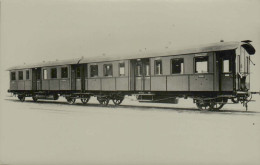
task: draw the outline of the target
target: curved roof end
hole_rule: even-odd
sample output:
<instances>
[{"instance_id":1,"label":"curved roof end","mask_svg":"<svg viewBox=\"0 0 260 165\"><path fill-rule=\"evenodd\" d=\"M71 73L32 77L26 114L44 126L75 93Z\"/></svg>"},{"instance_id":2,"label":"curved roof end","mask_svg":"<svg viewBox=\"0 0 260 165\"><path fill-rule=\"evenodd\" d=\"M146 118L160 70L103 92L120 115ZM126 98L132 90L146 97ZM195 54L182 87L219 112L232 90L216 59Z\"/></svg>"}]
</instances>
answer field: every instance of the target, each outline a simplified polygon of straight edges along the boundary
<instances>
[{"instance_id":1,"label":"curved roof end","mask_svg":"<svg viewBox=\"0 0 260 165\"><path fill-rule=\"evenodd\" d=\"M255 48L249 43L245 43L241 45L247 52L249 55L254 55L255 53Z\"/></svg>"}]
</instances>

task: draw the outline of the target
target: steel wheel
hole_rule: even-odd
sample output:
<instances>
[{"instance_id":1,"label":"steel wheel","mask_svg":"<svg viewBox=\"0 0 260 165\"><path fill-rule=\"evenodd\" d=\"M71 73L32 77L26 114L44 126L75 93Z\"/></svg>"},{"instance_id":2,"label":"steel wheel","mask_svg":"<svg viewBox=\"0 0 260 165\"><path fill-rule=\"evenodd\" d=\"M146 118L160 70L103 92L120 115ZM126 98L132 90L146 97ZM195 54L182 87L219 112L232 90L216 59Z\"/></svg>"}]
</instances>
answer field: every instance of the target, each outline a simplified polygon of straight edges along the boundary
<instances>
[{"instance_id":1,"label":"steel wheel","mask_svg":"<svg viewBox=\"0 0 260 165\"><path fill-rule=\"evenodd\" d=\"M82 98L81 101L83 104L87 104L90 98L91 97L85 97L87 98Z\"/></svg>"},{"instance_id":2,"label":"steel wheel","mask_svg":"<svg viewBox=\"0 0 260 165\"><path fill-rule=\"evenodd\" d=\"M115 105L120 105L124 99L124 97L121 98L117 97L119 98L115 98L112 100Z\"/></svg>"},{"instance_id":3,"label":"steel wheel","mask_svg":"<svg viewBox=\"0 0 260 165\"><path fill-rule=\"evenodd\" d=\"M219 110L226 104L224 103L212 103L212 110L218 111Z\"/></svg>"},{"instance_id":4,"label":"steel wheel","mask_svg":"<svg viewBox=\"0 0 260 165\"><path fill-rule=\"evenodd\" d=\"M54 96L53 94L54 100L58 100L59 99L59 95L58 94L54 94Z\"/></svg>"},{"instance_id":5,"label":"steel wheel","mask_svg":"<svg viewBox=\"0 0 260 165\"><path fill-rule=\"evenodd\" d=\"M25 100L25 96L19 95L18 98L21 102L24 102Z\"/></svg>"},{"instance_id":6,"label":"steel wheel","mask_svg":"<svg viewBox=\"0 0 260 165\"><path fill-rule=\"evenodd\" d=\"M70 104L74 104L76 100L75 98L68 97L66 98L68 103Z\"/></svg>"},{"instance_id":7,"label":"steel wheel","mask_svg":"<svg viewBox=\"0 0 260 165\"><path fill-rule=\"evenodd\" d=\"M239 98L237 97L233 98L231 98L231 101L234 103L239 103Z\"/></svg>"},{"instance_id":8,"label":"steel wheel","mask_svg":"<svg viewBox=\"0 0 260 165\"><path fill-rule=\"evenodd\" d=\"M212 110L212 104L209 102L202 102L204 101L200 102L202 101L197 101L196 104L199 110L200 108L201 111L205 111Z\"/></svg>"},{"instance_id":9,"label":"steel wheel","mask_svg":"<svg viewBox=\"0 0 260 165\"><path fill-rule=\"evenodd\" d=\"M110 100L108 99L110 98L104 97L97 97L97 99L101 105L106 106L107 106Z\"/></svg>"},{"instance_id":10,"label":"steel wheel","mask_svg":"<svg viewBox=\"0 0 260 165\"><path fill-rule=\"evenodd\" d=\"M37 102L38 98L35 96L32 97L32 98L34 102Z\"/></svg>"}]
</instances>

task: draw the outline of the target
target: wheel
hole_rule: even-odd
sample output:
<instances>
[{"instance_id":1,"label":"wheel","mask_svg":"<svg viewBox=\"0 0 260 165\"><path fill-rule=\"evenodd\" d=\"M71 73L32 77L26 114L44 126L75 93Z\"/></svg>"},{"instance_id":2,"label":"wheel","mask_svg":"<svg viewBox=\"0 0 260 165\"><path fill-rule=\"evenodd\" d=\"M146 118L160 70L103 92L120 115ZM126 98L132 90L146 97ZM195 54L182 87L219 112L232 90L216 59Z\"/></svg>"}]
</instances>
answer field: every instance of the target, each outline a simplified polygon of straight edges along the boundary
<instances>
[{"instance_id":1,"label":"wheel","mask_svg":"<svg viewBox=\"0 0 260 165\"><path fill-rule=\"evenodd\" d=\"M75 98L68 97L66 98L68 103L70 104L74 104L76 100Z\"/></svg>"},{"instance_id":2,"label":"wheel","mask_svg":"<svg viewBox=\"0 0 260 165\"><path fill-rule=\"evenodd\" d=\"M25 96L21 95L18 95L18 99L22 102L26 101L25 100Z\"/></svg>"},{"instance_id":3,"label":"wheel","mask_svg":"<svg viewBox=\"0 0 260 165\"><path fill-rule=\"evenodd\" d=\"M233 98L231 98L231 101L234 103L239 103L240 99L237 97Z\"/></svg>"},{"instance_id":4,"label":"wheel","mask_svg":"<svg viewBox=\"0 0 260 165\"><path fill-rule=\"evenodd\" d=\"M85 97L87 98L82 98L81 101L83 104L87 104L90 98L91 97Z\"/></svg>"},{"instance_id":5,"label":"wheel","mask_svg":"<svg viewBox=\"0 0 260 165\"><path fill-rule=\"evenodd\" d=\"M120 105L124 99L124 97L118 97L116 98L115 98L112 100L115 105Z\"/></svg>"},{"instance_id":6,"label":"wheel","mask_svg":"<svg viewBox=\"0 0 260 165\"><path fill-rule=\"evenodd\" d=\"M211 105L212 103L212 110L218 111L219 110L227 103L228 99L226 98L217 98L219 99L212 100Z\"/></svg>"},{"instance_id":7,"label":"wheel","mask_svg":"<svg viewBox=\"0 0 260 165\"><path fill-rule=\"evenodd\" d=\"M38 98L35 96L32 97L32 98L34 102L37 102Z\"/></svg>"},{"instance_id":8,"label":"wheel","mask_svg":"<svg viewBox=\"0 0 260 165\"><path fill-rule=\"evenodd\" d=\"M212 103L212 110L218 111L219 110L226 104L224 103Z\"/></svg>"},{"instance_id":9,"label":"wheel","mask_svg":"<svg viewBox=\"0 0 260 165\"><path fill-rule=\"evenodd\" d=\"M205 111L212 110L212 105L210 101L208 102L201 101L197 101L196 104L196 105L198 108L199 109L202 111Z\"/></svg>"},{"instance_id":10,"label":"wheel","mask_svg":"<svg viewBox=\"0 0 260 165\"><path fill-rule=\"evenodd\" d=\"M108 99L110 98L104 97L97 97L97 99L101 105L106 106L107 106L110 100Z\"/></svg>"},{"instance_id":11,"label":"wheel","mask_svg":"<svg viewBox=\"0 0 260 165\"><path fill-rule=\"evenodd\" d=\"M54 94L53 96L54 100L58 100L59 99L59 95L58 94Z\"/></svg>"}]
</instances>

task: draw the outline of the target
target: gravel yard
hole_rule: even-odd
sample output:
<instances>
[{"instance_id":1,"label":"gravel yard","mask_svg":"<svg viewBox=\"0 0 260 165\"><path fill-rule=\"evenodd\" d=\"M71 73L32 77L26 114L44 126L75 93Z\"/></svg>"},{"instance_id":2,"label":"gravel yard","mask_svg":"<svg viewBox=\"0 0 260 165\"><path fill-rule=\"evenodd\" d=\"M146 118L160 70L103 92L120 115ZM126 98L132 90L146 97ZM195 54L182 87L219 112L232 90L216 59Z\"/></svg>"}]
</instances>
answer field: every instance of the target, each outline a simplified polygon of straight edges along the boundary
<instances>
[{"instance_id":1,"label":"gravel yard","mask_svg":"<svg viewBox=\"0 0 260 165\"><path fill-rule=\"evenodd\" d=\"M226 105L222 111L218 112L202 112L197 109L191 100L185 100L181 99L179 105L167 104L157 104L139 103L132 97L126 98L121 106L116 107L111 103L106 107L101 107L96 100L97 99L92 97L88 105L82 105L78 99L75 105L68 105L63 97L57 101L41 101L35 104L30 97L23 103L16 98L12 97L6 97L1 100L0 123L0 164L85 164L181 164L260 164L260 111L256 102L252 102L247 113L241 105ZM256 100L260 100L257 95Z\"/></svg>"}]
</instances>

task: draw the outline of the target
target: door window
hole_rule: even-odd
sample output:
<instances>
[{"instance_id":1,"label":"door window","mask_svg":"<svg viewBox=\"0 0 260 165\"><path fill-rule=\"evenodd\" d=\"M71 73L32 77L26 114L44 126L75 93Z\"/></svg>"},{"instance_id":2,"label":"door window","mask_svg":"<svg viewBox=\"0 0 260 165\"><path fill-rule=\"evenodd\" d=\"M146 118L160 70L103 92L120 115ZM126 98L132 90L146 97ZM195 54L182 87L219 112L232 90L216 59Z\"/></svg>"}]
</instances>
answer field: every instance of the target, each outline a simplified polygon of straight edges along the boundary
<instances>
[{"instance_id":1,"label":"door window","mask_svg":"<svg viewBox=\"0 0 260 165\"><path fill-rule=\"evenodd\" d=\"M125 74L125 63L123 62L124 63L119 63L119 76L124 76Z\"/></svg>"},{"instance_id":2,"label":"door window","mask_svg":"<svg viewBox=\"0 0 260 165\"><path fill-rule=\"evenodd\" d=\"M18 74L19 80L23 80L23 71L19 71Z\"/></svg>"},{"instance_id":3,"label":"door window","mask_svg":"<svg viewBox=\"0 0 260 165\"><path fill-rule=\"evenodd\" d=\"M111 73L113 73L112 64L104 64L104 76L108 76L106 77L110 76L114 75Z\"/></svg>"},{"instance_id":4,"label":"door window","mask_svg":"<svg viewBox=\"0 0 260 165\"><path fill-rule=\"evenodd\" d=\"M11 80L16 80L16 76L15 72L11 72Z\"/></svg>"},{"instance_id":5,"label":"door window","mask_svg":"<svg viewBox=\"0 0 260 165\"><path fill-rule=\"evenodd\" d=\"M160 60L155 60L155 75L161 75L162 73L162 61Z\"/></svg>"}]
</instances>

